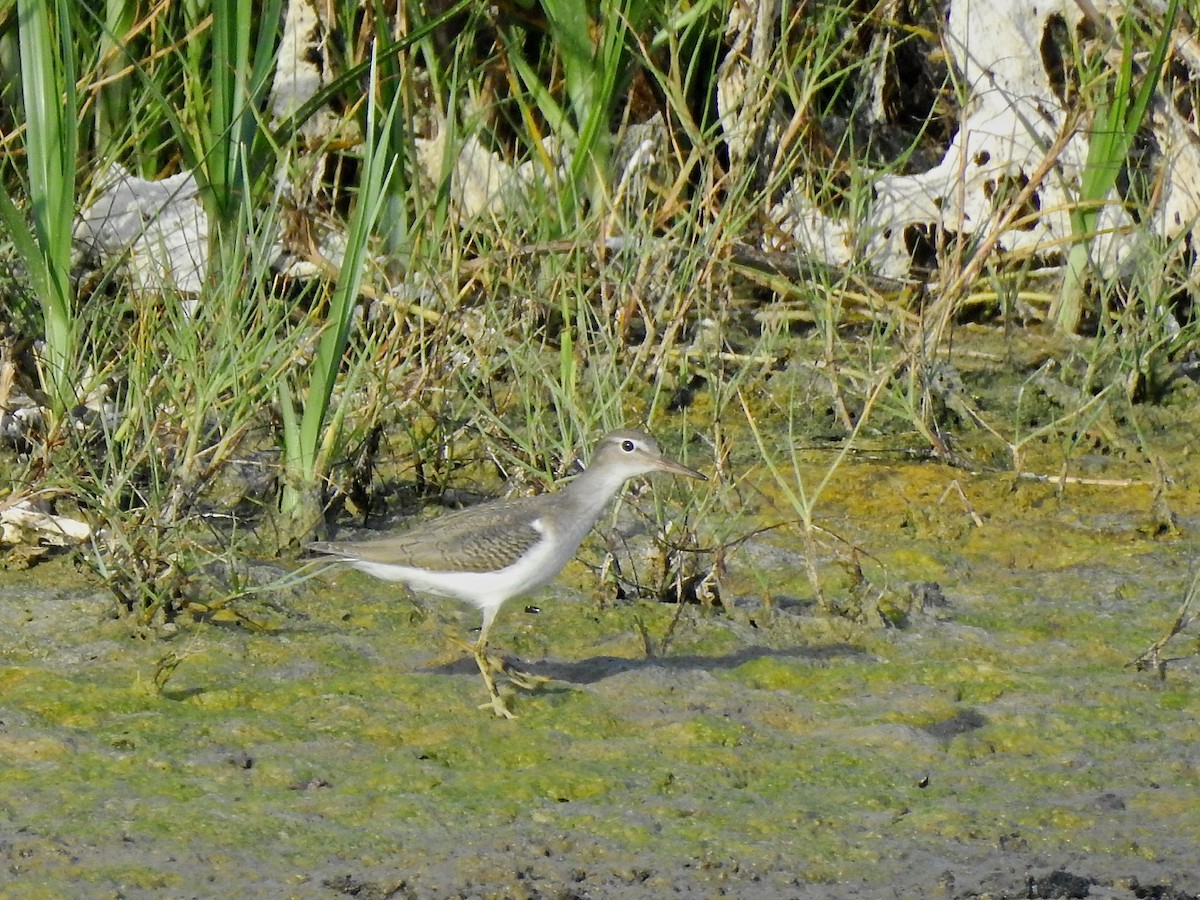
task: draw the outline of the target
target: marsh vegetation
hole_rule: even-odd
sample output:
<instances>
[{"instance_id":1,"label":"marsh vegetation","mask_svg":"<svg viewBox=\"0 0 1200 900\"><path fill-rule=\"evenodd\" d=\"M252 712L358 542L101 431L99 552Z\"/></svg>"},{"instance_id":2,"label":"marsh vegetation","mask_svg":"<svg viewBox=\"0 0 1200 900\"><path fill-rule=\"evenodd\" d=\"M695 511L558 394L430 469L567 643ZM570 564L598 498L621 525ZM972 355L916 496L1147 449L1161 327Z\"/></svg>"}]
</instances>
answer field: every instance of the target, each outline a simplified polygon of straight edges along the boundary
<instances>
[{"instance_id":1,"label":"marsh vegetation","mask_svg":"<svg viewBox=\"0 0 1200 900\"><path fill-rule=\"evenodd\" d=\"M169 807L181 802L220 856L213 897L259 866L251 837L278 851L262 890L403 892L387 848L408 842L404 866L454 845L452 808L478 811L472 846L539 807L527 837L547 859L582 849L561 835L588 832L583 873L601 871L598 891L660 875L688 888L762 878L781 887L861 879L895 853L895 823L915 824L914 867L1011 854L1016 869L1067 853L1073 828L1111 883L1125 870L1167 885L1200 841L1196 812L1139 781L1162 750L1155 784L1195 792L1194 637L1185 608L1197 511L1196 108L1194 8L1051 4L1033 19L1006 5L691 3L549 0L533 7L456 3L82 3L13 0L0 8L0 457L6 577L5 743L30 803L26 847L59 887L74 877L54 861L53 834L114 854L113 821L170 857L185 839ZM636 492L591 538L565 580L591 598L513 614L505 644L565 687L521 697L521 732L474 720L458 664L435 654L444 615L349 578L321 595L297 562L304 544L332 529L387 527L430 506L553 489L601 432L636 424L711 481ZM84 862L83 883L173 889L191 876L115 853L117 874ZM490 884L483 873L425 875L414 896L450 895ZM1028 799L1073 784L1051 811L1017 812L1003 787L1029 777ZM211 804L229 791L251 798L231 838ZM1122 834L1103 817L1118 803L1162 825ZM77 760L98 793L40 784ZM290 854L271 819L287 808L307 835ZM356 844L355 829L379 814L392 821ZM396 823L440 820L444 840ZM628 791L651 800L644 820L628 813ZM11 824L21 822L17 792L1 797ZM171 729L190 729L199 750L175 744ZM921 870L904 882L917 892L939 873ZM1166 636L1137 672L1123 666ZM153 763L186 776L168 788ZM524 879L506 868L498 894ZM576 821L557 802L587 804ZM1004 48L1032 28L1023 53ZM987 779L966 774L998 757Z\"/></svg>"}]
</instances>

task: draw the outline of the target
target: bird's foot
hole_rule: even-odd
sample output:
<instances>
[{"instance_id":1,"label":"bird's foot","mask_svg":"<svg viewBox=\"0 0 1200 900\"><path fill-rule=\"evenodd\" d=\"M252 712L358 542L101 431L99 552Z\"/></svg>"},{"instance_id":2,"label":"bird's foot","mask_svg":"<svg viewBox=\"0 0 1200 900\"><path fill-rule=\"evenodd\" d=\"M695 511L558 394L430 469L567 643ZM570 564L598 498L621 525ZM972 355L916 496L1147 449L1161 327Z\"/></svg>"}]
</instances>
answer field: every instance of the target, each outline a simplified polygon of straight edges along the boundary
<instances>
[{"instance_id":1,"label":"bird's foot","mask_svg":"<svg viewBox=\"0 0 1200 900\"><path fill-rule=\"evenodd\" d=\"M527 672L515 667L503 656L486 652L486 648L481 648L456 636L452 636L451 640L474 657L482 673L486 664L480 660L486 660L487 671L485 675L485 680L491 679L493 673L501 674L518 687L528 690L534 690L550 682L554 679Z\"/></svg>"},{"instance_id":2,"label":"bird's foot","mask_svg":"<svg viewBox=\"0 0 1200 900\"><path fill-rule=\"evenodd\" d=\"M509 719L516 719L515 715L510 711L499 693L492 675L492 670L496 664L486 652L486 646L476 646L472 651L484 681L490 697L490 702L480 705L480 709L491 708L496 716Z\"/></svg>"},{"instance_id":3,"label":"bird's foot","mask_svg":"<svg viewBox=\"0 0 1200 900\"><path fill-rule=\"evenodd\" d=\"M491 709L496 717L514 720L517 718L508 708L501 696L497 692L488 703L480 704L478 708L482 710Z\"/></svg>"},{"instance_id":4,"label":"bird's foot","mask_svg":"<svg viewBox=\"0 0 1200 900\"><path fill-rule=\"evenodd\" d=\"M551 682L551 678L534 674L516 668L502 657L490 657L489 662L498 671L503 673L510 681L518 686L527 690L535 690L540 687Z\"/></svg>"}]
</instances>

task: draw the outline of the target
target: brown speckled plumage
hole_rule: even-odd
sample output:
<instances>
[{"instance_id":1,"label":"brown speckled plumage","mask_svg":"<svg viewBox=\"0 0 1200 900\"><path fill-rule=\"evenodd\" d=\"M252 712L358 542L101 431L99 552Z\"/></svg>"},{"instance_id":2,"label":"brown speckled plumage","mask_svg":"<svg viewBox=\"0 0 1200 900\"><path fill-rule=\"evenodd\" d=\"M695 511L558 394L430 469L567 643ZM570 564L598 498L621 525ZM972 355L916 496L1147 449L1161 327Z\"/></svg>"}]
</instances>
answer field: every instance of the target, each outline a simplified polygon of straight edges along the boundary
<instances>
[{"instance_id":1,"label":"brown speckled plumage","mask_svg":"<svg viewBox=\"0 0 1200 900\"><path fill-rule=\"evenodd\" d=\"M350 557L385 564L400 564L433 571L489 572L503 569L517 561L543 535L531 524L542 516L543 501L554 495L542 495L537 497L494 501L454 511L395 535L363 542L320 542L310 545L312 549L340 558Z\"/></svg>"}]
</instances>

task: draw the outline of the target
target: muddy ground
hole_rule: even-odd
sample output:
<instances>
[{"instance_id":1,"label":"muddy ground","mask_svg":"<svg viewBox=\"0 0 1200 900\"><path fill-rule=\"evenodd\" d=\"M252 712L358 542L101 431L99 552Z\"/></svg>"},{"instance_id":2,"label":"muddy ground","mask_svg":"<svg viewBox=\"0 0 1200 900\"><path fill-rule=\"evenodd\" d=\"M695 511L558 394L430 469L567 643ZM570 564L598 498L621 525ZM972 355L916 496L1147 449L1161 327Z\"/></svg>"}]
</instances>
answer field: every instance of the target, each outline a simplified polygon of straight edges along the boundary
<instances>
[{"instance_id":1,"label":"muddy ground","mask_svg":"<svg viewBox=\"0 0 1200 900\"><path fill-rule=\"evenodd\" d=\"M1049 897L1182 898L1200 896L1200 679L1195 626L1171 644L1165 681L1127 665L1168 627L1194 575L1199 517L1193 491L1173 492L1176 531L1163 531L1154 485L1100 462L1105 484L1056 484L918 463L848 460L820 507L817 555L839 615L820 610L809 589L797 525L766 530L730 550L718 608L618 600L579 562L534 601L512 601L499 616L493 644L551 683L511 695L516 722L482 712L483 684L453 637L469 637L477 614L351 573L331 572L245 608L264 631L233 624L144 629L115 614L113 597L66 556L4 576L0 593L0 897L796 897ZM674 485L666 511L689 497ZM599 559L598 540L581 557Z\"/></svg>"},{"instance_id":2,"label":"muddy ground","mask_svg":"<svg viewBox=\"0 0 1200 900\"><path fill-rule=\"evenodd\" d=\"M1200 896L1200 623L1192 623L1164 649L1165 677L1129 665L1169 628L1196 576L1200 519L1200 396L1186 379L1160 404L1098 406L1045 375L1045 347L963 331L958 399L980 412L958 417L955 466L934 460L899 403L883 399L852 453L841 459L828 377L805 353L774 378L758 424L776 469L744 426L717 467L704 441L667 449L715 476L706 483L631 485L619 515L606 519L551 589L504 607L491 644L549 682L535 691L507 687L515 722L480 711L484 687L464 647L479 613L339 569L236 603L243 620L144 626L117 612L113 592L67 552L0 576L0 898L656 897L865 898L1077 897L1173 900ZM605 550L633 546L621 567L625 578L653 584L656 562L643 537L669 520L675 542L694 530L701 568L723 561L707 604L658 603L615 585ZM295 560L256 560L260 582L296 569ZM794 499L814 498L813 529L805 532ZM717 414L702 396L685 415Z\"/></svg>"}]
</instances>

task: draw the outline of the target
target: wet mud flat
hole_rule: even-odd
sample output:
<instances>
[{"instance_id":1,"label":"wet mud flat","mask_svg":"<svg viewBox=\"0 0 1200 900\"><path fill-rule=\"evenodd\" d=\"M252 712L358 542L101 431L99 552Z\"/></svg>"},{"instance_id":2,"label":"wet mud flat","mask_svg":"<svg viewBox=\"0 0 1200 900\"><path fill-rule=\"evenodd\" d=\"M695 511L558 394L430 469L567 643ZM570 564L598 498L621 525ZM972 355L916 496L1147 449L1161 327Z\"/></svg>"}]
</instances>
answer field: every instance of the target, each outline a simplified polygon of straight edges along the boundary
<instances>
[{"instance_id":1,"label":"wet mud flat","mask_svg":"<svg viewBox=\"0 0 1200 900\"><path fill-rule=\"evenodd\" d=\"M868 575L895 593L921 597L888 627L827 614L805 595L800 541L785 528L762 533L732 558L719 608L611 600L577 563L531 606L515 601L501 613L492 642L551 683L511 697L517 721L500 721L475 707L486 698L473 663L450 638L478 626L473 613L350 573L324 574L258 611L266 629L188 625L167 636L114 616L111 597L61 558L5 577L0 607L0 896L9 897L1047 897L1200 897L1200 675L1193 633L1180 636L1165 681L1126 665L1167 628L1195 571L1196 511L1180 506L1180 537L1165 539L1143 527L1148 498L1006 486L948 471L916 475L852 465L822 524L873 553ZM938 495L956 478L983 525L950 503L916 518L903 500ZM642 633L671 641L648 657Z\"/></svg>"}]
</instances>

